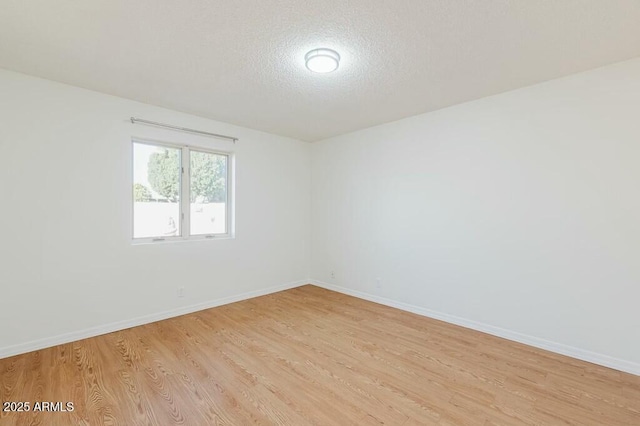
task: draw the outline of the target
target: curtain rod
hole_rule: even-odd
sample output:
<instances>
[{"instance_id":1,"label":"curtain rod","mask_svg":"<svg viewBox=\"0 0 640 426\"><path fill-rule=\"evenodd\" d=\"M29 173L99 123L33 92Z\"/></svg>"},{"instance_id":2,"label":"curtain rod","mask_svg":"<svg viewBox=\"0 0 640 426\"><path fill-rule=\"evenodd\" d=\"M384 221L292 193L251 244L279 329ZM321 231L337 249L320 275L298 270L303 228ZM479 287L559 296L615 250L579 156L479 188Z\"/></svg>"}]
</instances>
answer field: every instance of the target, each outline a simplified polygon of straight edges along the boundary
<instances>
[{"instance_id":1,"label":"curtain rod","mask_svg":"<svg viewBox=\"0 0 640 426\"><path fill-rule=\"evenodd\" d=\"M209 132L176 126L161 123L132 117L130 117L131 124L140 123L180 131L196 134L219 138L230 140L232 140L235 144L238 140L238 138Z\"/></svg>"}]
</instances>

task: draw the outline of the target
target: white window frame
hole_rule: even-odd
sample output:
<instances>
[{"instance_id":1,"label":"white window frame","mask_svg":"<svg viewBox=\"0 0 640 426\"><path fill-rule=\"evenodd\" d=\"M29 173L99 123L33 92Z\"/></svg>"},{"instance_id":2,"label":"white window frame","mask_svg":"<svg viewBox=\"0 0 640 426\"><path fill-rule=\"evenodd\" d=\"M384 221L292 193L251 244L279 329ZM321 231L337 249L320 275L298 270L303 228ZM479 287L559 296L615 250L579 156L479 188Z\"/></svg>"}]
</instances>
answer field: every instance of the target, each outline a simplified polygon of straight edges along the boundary
<instances>
[{"instance_id":1,"label":"white window frame","mask_svg":"<svg viewBox=\"0 0 640 426\"><path fill-rule=\"evenodd\" d=\"M165 147L180 150L181 169L180 178L180 207L179 222L180 236L165 236L134 238L134 181L133 160L131 163L132 167L131 174L131 238L134 243L158 243L176 241L187 241L232 238L233 220L232 214L233 188L233 181L234 153L206 148L199 146L172 143L147 139L131 138L131 159L134 155L134 144L144 144L154 146ZM191 195L190 190L191 181L190 156L191 150L203 153L226 156L227 162L226 196L225 211L225 233L191 235L190 222Z\"/></svg>"}]
</instances>

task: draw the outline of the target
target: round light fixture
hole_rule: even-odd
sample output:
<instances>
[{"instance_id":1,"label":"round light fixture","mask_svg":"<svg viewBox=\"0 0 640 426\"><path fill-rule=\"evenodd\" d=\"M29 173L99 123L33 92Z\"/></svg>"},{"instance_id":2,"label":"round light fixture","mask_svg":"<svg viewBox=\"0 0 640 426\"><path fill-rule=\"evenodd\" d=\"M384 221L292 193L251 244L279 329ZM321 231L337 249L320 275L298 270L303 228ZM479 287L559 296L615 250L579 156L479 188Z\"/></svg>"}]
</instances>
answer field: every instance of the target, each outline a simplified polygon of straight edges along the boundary
<instances>
[{"instance_id":1,"label":"round light fixture","mask_svg":"<svg viewBox=\"0 0 640 426\"><path fill-rule=\"evenodd\" d=\"M340 56L336 51L324 48L320 48L309 51L305 56L306 67L310 70L317 73L328 73L336 70L339 66Z\"/></svg>"}]
</instances>

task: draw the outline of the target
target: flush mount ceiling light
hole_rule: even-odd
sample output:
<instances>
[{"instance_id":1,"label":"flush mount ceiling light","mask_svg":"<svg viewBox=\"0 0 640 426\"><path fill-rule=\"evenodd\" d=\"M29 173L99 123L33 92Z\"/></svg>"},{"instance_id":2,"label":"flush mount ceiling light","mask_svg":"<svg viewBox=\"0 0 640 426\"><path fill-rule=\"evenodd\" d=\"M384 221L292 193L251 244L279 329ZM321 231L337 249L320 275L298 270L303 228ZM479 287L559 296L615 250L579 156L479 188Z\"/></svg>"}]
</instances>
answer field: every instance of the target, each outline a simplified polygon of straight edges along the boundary
<instances>
[{"instance_id":1,"label":"flush mount ceiling light","mask_svg":"<svg viewBox=\"0 0 640 426\"><path fill-rule=\"evenodd\" d=\"M328 73L336 70L339 66L340 56L336 51L324 48L320 48L309 51L305 56L306 67L310 70L317 73Z\"/></svg>"}]
</instances>

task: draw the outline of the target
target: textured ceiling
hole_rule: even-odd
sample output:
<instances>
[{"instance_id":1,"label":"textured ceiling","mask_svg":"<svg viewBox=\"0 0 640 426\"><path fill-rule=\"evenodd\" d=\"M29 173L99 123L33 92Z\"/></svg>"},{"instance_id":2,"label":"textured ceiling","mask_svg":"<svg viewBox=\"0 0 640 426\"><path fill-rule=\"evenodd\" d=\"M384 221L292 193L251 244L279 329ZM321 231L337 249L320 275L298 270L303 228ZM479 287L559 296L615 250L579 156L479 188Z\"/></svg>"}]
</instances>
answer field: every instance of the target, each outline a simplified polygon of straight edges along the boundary
<instances>
[{"instance_id":1,"label":"textured ceiling","mask_svg":"<svg viewBox=\"0 0 640 426\"><path fill-rule=\"evenodd\" d=\"M156 105L308 141L317 140L635 57L640 55L640 0L235 0L231 1L201 0L2 0L0 15L0 67ZM304 53L315 47L327 47L337 50L343 58L338 72L324 75L312 74L303 66Z\"/></svg>"}]
</instances>

